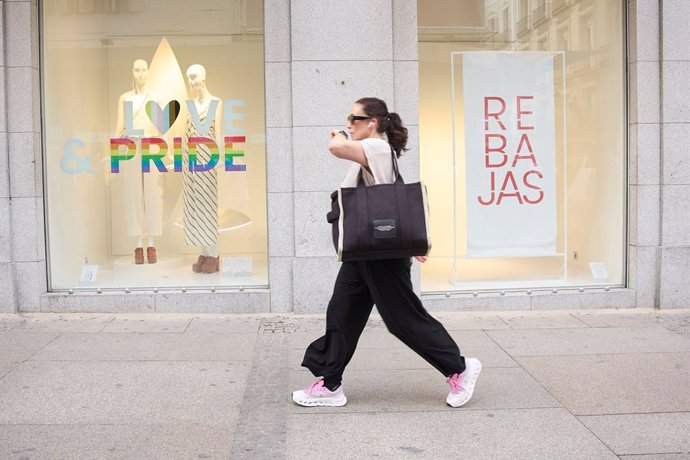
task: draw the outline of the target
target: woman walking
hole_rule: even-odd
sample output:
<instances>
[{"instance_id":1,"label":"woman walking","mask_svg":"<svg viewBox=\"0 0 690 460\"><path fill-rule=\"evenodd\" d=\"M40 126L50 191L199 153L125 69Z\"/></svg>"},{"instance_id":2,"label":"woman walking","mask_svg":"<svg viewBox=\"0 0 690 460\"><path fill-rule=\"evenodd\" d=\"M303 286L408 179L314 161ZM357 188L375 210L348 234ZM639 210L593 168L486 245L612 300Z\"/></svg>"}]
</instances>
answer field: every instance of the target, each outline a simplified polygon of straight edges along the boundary
<instances>
[{"instance_id":1,"label":"woman walking","mask_svg":"<svg viewBox=\"0 0 690 460\"><path fill-rule=\"evenodd\" d=\"M342 384L343 373L354 352L374 304L389 331L428 362L446 377L450 388L446 401L451 407L460 407L471 399L481 368L480 360L462 357L456 344L443 326L428 313L413 290L410 276L411 258L398 259L351 261L342 263L327 310L325 335L308 345L302 365L320 378L306 389L293 392L293 401L302 406L343 406L347 403ZM350 139L345 131L332 130L328 150L338 158L353 162L343 182L342 187L355 187L360 177L367 186L394 182L395 176L391 151L391 146L398 158L406 148L408 134L398 114L393 112L389 113L385 102L376 98L362 98L353 105L347 123ZM415 257L422 264L427 257Z\"/></svg>"}]
</instances>

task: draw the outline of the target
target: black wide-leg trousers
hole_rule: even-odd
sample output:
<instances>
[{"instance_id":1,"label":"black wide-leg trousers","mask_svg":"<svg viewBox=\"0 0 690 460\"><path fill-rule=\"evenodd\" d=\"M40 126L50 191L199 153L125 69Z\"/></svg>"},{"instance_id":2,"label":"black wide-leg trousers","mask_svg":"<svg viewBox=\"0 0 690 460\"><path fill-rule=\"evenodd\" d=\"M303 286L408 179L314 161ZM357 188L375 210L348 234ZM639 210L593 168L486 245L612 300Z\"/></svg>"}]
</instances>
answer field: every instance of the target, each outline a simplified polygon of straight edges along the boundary
<instances>
[{"instance_id":1,"label":"black wide-leg trousers","mask_svg":"<svg viewBox=\"0 0 690 460\"><path fill-rule=\"evenodd\" d=\"M344 262L341 266L327 311L326 324L326 334L309 345L306 351L302 365L307 368L316 376L323 376L327 384L339 384L346 366L354 354L358 341L370 315L374 304L389 331L447 377L464 371L465 363L457 345L443 326L426 311L417 295L413 291L410 274L411 258Z\"/></svg>"}]
</instances>

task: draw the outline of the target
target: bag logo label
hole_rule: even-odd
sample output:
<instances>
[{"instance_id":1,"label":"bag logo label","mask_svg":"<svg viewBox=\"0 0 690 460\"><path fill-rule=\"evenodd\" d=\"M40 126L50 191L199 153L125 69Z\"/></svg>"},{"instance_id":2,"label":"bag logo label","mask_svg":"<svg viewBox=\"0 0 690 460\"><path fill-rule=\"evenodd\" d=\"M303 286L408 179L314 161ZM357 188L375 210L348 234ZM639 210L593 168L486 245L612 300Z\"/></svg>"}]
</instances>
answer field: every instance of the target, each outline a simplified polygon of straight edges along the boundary
<instances>
[{"instance_id":1,"label":"bag logo label","mask_svg":"<svg viewBox=\"0 0 690 460\"><path fill-rule=\"evenodd\" d=\"M395 219L375 219L372 221L374 233L374 238L393 238L397 236L397 227Z\"/></svg>"}]
</instances>

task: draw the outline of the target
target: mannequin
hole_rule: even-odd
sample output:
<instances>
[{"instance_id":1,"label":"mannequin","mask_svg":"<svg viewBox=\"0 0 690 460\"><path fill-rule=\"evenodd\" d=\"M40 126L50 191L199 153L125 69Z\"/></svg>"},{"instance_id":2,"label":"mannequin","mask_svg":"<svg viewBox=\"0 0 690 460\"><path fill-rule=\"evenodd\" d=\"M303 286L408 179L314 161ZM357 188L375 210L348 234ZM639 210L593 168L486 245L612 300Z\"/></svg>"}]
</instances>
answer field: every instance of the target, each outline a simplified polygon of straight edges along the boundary
<instances>
[{"instance_id":1,"label":"mannequin","mask_svg":"<svg viewBox=\"0 0 690 460\"><path fill-rule=\"evenodd\" d=\"M144 238L147 237L146 255L148 263L157 263L157 255L153 238L162 234L163 191L160 174L155 166L150 172L142 173L141 156L141 137L160 137L158 129L153 125L146 112L146 105L150 100L159 103L159 97L149 89L147 84L148 64L144 59L135 59L132 69L132 90L123 93L119 99L116 132L117 136L131 138L135 143L137 148L135 157L121 163L121 171L124 181L124 196L128 235L135 238L135 264L144 264L143 244ZM131 126L127 126L126 114L131 114ZM125 103L131 103L131 109L125 109Z\"/></svg>"},{"instance_id":2,"label":"mannequin","mask_svg":"<svg viewBox=\"0 0 690 460\"><path fill-rule=\"evenodd\" d=\"M185 244L199 247L199 257L192 267L193 272L209 274L219 272L218 233L218 180L216 168L205 171L190 171L189 158L189 139L193 137L204 137L213 140L222 152L222 101L210 93L206 86L206 70L202 65L194 64L188 68L186 73L195 110L198 117L195 124L191 109L188 116L185 133L186 140L183 161L183 172L184 224ZM203 144L198 144L195 149L197 164L208 164L211 154L210 146ZM208 128L201 132L196 124Z\"/></svg>"}]
</instances>

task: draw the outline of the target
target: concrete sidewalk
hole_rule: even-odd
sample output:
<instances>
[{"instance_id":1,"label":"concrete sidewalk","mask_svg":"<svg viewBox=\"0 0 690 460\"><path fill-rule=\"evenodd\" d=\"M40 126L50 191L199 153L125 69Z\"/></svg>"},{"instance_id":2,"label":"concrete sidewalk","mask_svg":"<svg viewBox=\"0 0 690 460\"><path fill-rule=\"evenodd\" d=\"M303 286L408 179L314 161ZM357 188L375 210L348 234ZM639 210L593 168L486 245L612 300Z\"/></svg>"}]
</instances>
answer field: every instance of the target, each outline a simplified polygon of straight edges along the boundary
<instances>
[{"instance_id":1,"label":"concrete sidewalk","mask_svg":"<svg viewBox=\"0 0 690 460\"><path fill-rule=\"evenodd\" d=\"M387 332L379 317L373 316L343 382L350 403L344 408L301 408L291 403L290 391L308 385L314 378L299 366L304 348L324 331L324 316L274 315L231 316L115 314L58 314L0 315L0 459L152 458L169 459L213 458L300 459L394 458L436 459L457 458L569 458L690 459L690 310L583 310L572 312L435 313L455 338L465 356L477 356L484 365L473 400L460 410L445 406L447 386L441 375Z\"/></svg>"}]
</instances>

